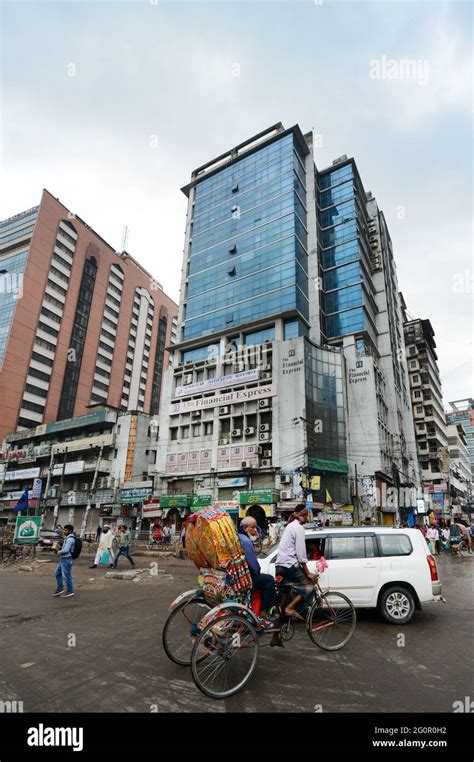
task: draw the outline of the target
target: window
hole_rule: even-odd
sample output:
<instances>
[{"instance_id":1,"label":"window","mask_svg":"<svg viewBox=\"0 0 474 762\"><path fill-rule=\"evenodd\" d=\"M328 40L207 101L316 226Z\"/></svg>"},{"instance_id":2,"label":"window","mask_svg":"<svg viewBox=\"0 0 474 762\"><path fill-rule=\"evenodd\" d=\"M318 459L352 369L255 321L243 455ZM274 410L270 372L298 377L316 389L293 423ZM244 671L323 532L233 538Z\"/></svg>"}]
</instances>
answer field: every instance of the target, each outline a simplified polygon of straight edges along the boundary
<instances>
[{"instance_id":1,"label":"window","mask_svg":"<svg viewBox=\"0 0 474 762\"><path fill-rule=\"evenodd\" d=\"M413 382L417 383L419 380L419 376L417 375L413 375Z\"/></svg>"},{"instance_id":2,"label":"window","mask_svg":"<svg viewBox=\"0 0 474 762\"><path fill-rule=\"evenodd\" d=\"M335 560L365 558L365 537L361 536L342 536L340 537L332 537L330 540L330 548L329 559Z\"/></svg>"},{"instance_id":3,"label":"window","mask_svg":"<svg viewBox=\"0 0 474 762\"><path fill-rule=\"evenodd\" d=\"M59 332L59 331L39 321L38 324L38 329L43 331L53 336L57 337Z\"/></svg>"},{"instance_id":4,"label":"window","mask_svg":"<svg viewBox=\"0 0 474 762\"><path fill-rule=\"evenodd\" d=\"M48 394L48 390L43 389L32 385L32 384L27 383L25 386L25 391L40 397L46 398Z\"/></svg>"},{"instance_id":5,"label":"window","mask_svg":"<svg viewBox=\"0 0 474 762\"><path fill-rule=\"evenodd\" d=\"M417 361L415 360L410 360L410 367L412 368L416 368L417 364Z\"/></svg>"},{"instance_id":6,"label":"window","mask_svg":"<svg viewBox=\"0 0 474 762\"><path fill-rule=\"evenodd\" d=\"M170 440L172 441L176 441L177 439L177 435L178 429L176 428L171 428L170 431Z\"/></svg>"},{"instance_id":7,"label":"window","mask_svg":"<svg viewBox=\"0 0 474 762\"><path fill-rule=\"evenodd\" d=\"M212 435L213 431L213 422L207 422L205 423L204 424L204 434L205 436Z\"/></svg>"},{"instance_id":8,"label":"window","mask_svg":"<svg viewBox=\"0 0 474 762\"><path fill-rule=\"evenodd\" d=\"M189 437L189 426L182 426L181 429L181 438L184 439L188 439Z\"/></svg>"},{"instance_id":9,"label":"window","mask_svg":"<svg viewBox=\"0 0 474 762\"><path fill-rule=\"evenodd\" d=\"M408 535L390 534L385 535L378 535L377 537L380 556L397 556L410 555L413 549Z\"/></svg>"},{"instance_id":10,"label":"window","mask_svg":"<svg viewBox=\"0 0 474 762\"><path fill-rule=\"evenodd\" d=\"M53 360L42 355L34 351L33 350L31 357L31 359L35 360L40 363L47 366L52 367L53 365Z\"/></svg>"},{"instance_id":11,"label":"window","mask_svg":"<svg viewBox=\"0 0 474 762\"><path fill-rule=\"evenodd\" d=\"M50 380L50 375L34 368L29 368L28 370L28 374L33 377L37 378L41 380L49 382Z\"/></svg>"},{"instance_id":12,"label":"window","mask_svg":"<svg viewBox=\"0 0 474 762\"><path fill-rule=\"evenodd\" d=\"M418 398L421 397L422 394L420 390L416 390L414 393L414 397Z\"/></svg>"},{"instance_id":13,"label":"window","mask_svg":"<svg viewBox=\"0 0 474 762\"><path fill-rule=\"evenodd\" d=\"M200 424L194 424L192 428L192 433L193 437L200 436Z\"/></svg>"},{"instance_id":14,"label":"window","mask_svg":"<svg viewBox=\"0 0 474 762\"><path fill-rule=\"evenodd\" d=\"M21 405L23 409L30 410L34 412L40 413L44 413L44 406L41 406L37 404L27 401L23 400Z\"/></svg>"},{"instance_id":15,"label":"window","mask_svg":"<svg viewBox=\"0 0 474 762\"><path fill-rule=\"evenodd\" d=\"M410 355L412 355L416 354L416 347L410 347Z\"/></svg>"},{"instance_id":16,"label":"window","mask_svg":"<svg viewBox=\"0 0 474 762\"><path fill-rule=\"evenodd\" d=\"M416 409L416 413L421 414L423 413L423 406L417 406Z\"/></svg>"}]
</instances>

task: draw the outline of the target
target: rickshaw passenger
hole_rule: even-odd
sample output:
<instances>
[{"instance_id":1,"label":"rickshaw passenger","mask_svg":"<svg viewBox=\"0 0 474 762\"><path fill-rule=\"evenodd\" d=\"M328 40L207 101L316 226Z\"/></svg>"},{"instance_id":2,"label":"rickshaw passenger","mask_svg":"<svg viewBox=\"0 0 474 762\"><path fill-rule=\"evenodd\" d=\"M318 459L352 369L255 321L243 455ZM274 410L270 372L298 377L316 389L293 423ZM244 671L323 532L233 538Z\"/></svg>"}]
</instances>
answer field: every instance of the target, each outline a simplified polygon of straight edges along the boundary
<instances>
[{"instance_id":1,"label":"rickshaw passenger","mask_svg":"<svg viewBox=\"0 0 474 762\"><path fill-rule=\"evenodd\" d=\"M252 517L248 516L243 519L238 529L239 536L245 555L252 579L253 587L259 589L262 595L261 610L261 616L267 617L269 609L275 606L277 602L276 598L275 581L272 575L261 573L260 567L251 538L256 536L258 533L256 520Z\"/></svg>"}]
</instances>

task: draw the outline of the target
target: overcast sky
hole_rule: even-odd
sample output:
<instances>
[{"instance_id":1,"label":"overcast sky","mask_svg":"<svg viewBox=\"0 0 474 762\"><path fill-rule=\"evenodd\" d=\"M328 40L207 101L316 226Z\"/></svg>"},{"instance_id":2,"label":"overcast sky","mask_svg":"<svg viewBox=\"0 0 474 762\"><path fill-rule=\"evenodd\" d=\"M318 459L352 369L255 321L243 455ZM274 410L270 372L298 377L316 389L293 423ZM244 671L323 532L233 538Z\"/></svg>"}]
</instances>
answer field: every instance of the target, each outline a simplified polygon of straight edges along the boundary
<instances>
[{"instance_id":1,"label":"overcast sky","mask_svg":"<svg viewBox=\"0 0 474 762\"><path fill-rule=\"evenodd\" d=\"M316 163L322 169L343 153L355 157L366 189L373 192L386 216L393 242L400 286L412 316L430 319L436 333L445 402L473 394L472 373L472 78L472 8L470 2L336 2L315 0L284 2L167 2L163 0L2 2L2 23L2 179L0 194L0 220L38 203L44 186L119 250L125 224L130 228L127 250L178 300L187 201L180 191L194 168L279 120L287 127L298 123L304 132L313 129L317 136ZM413 60L408 78L399 61Z\"/></svg>"}]
</instances>

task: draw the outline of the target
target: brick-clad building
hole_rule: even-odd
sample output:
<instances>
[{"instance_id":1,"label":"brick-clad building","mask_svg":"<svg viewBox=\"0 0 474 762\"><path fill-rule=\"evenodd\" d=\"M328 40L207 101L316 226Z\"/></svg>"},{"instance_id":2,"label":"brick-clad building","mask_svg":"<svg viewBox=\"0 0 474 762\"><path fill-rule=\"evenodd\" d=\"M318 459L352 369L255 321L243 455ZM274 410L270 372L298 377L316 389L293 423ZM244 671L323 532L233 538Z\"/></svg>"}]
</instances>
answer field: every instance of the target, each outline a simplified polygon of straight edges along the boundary
<instances>
[{"instance_id":1,"label":"brick-clad building","mask_svg":"<svg viewBox=\"0 0 474 762\"><path fill-rule=\"evenodd\" d=\"M61 202L44 189L40 205L0 222L0 444L7 433L85 414L90 404L109 404L122 411L133 410L156 415L159 406L162 372L168 365L168 355L164 347L174 342L177 306L163 291L161 286L127 253L117 253L81 219L71 213Z\"/></svg>"}]
</instances>

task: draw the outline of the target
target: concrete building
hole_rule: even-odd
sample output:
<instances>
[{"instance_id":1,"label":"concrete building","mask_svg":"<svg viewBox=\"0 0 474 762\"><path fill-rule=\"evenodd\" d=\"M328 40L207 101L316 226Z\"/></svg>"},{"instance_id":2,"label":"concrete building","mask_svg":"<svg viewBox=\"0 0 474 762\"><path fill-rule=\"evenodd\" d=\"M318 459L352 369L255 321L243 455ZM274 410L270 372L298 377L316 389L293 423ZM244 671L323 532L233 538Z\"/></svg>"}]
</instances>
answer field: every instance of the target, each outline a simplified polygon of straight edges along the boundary
<instances>
[{"instance_id":1,"label":"concrete building","mask_svg":"<svg viewBox=\"0 0 474 762\"><path fill-rule=\"evenodd\" d=\"M176 330L173 324L177 314L177 306L163 291L160 285L127 252L117 253L81 219L73 214L45 189L39 205L0 223L0 443L8 433L87 414L90 404L109 404L121 411L134 410L155 415L159 408L162 372L168 367L168 356L164 346L171 344Z\"/></svg>"},{"instance_id":2,"label":"concrete building","mask_svg":"<svg viewBox=\"0 0 474 762\"><path fill-rule=\"evenodd\" d=\"M447 518L450 514L447 488L448 472L448 441L442 395L441 383L433 329L429 320L425 319L408 320L404 304L404 325L405 347L408 367L413 416L415 428L418 455L424 492L431 496L436 512Z\"/></svg>"},{"instance_id":3,"label":"concrete building","mask_svg":"<svg viewBox=\"0 0 474 762\"><path fill-rule=\"evenodd\" d=\"M449 424L447 428L449 463L449 473L448 483L452 517L457 516L464 519L471 519L472 503L472 476L470 459L467 444L467 440L463 426L459 424Z\"/></svg>"},{"instance_id":4,"label":"concrete building","mask_svg":"<svg viewBox=\"0 0 474 762\"><path fill-rule=\"evenodd\" d=\"M474 482L474 399L470 398L449 402L450 410L446 412L446 417L448 424L461 424L464 430L471 468L471 477Z\"/></svg>"},{"instance_id":5,"label":"concrete building","mask_svg":"<svg viewBox=\"0 0 474 762\"><path fill-rule=\"evenodd\" d=\"M95 531L98 524L116 522L119 518L134 527L140 520L143 502L152 495L152 484L148 476L150 455L148 443L153 436L150 426L150 416L138 411L122 412L105 405L97 405L90 408L86 415L47 424L7 435L0 468L0 525L16 519L12 509L25 489L29 489L30 507L35 513L44 513L44 526L49 529L57 524L73 523L83 533ZM32 498L34 480L41 480L41 499Z\"/></svg>"},{"instance_id":6,"label":"concrete building","mask_svg":"<svg viewBox=\"0 0 474 762\"><path fill-rule=\"evenodd\" d=\"M371 194L365 194L354 160L342 157L319 173L314 164L311 133L303 135L298 125L286 130L280 122L192 172L190 183L184 189L188 205L177 337L172 368L165 375L156 464L150 471L164 506L172 500L183 514L195 502L222 500L234 515L271 515L307 497L335 523L352 523L351 495L355 497L359 520L395 521L398 505L377 504L376 490L380 485L420 487L414 434L410 410L400 302L391 245L384 219Z\"/></svg>"}]
</instances>

